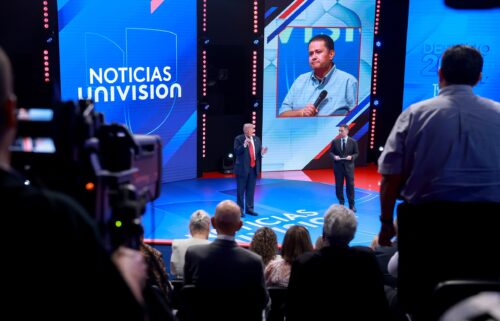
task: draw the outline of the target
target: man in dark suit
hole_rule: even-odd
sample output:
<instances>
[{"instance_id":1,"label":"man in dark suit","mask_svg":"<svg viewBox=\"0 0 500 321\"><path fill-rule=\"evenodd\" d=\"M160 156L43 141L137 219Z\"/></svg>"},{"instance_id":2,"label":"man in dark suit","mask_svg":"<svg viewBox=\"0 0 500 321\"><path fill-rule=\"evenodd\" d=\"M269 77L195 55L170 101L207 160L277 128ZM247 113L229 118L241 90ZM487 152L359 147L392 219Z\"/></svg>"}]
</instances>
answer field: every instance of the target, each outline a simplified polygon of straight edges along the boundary
<instances>
[{"instance_id":1,"label":"man in dark suit","mask_svg":"<svg viewBox=\"0 0 500 321\"><path fill-rule=\"evenodd\" d=\"M288 295L286 305L287 321L318 320L347 320L351 321L378 320L389 320L389 310L384 290L382 275L373 251L366 247L350 247L349 243L354 238L357 227L357 222L355 214L344 206L333 205L325 212L323 231L323 246L319 251L309 252L300 256L293 262L288 289Z\"/></svg>"},{"instance_id":2,"label":"man in dark suit","mask_svg":"<svg viewBox=\"0 0 500 321\"><path fill-rule=\"evenodd\" d=\"M212 217L212 224L217 232L217 239L209 244L189 246L185 256L184 279L185 285L195 285L197 289L210 290L213 296L219 295L237 297L239 293L243 296L248 293L252 293L252 302L243 302L247 304L251 304L261 312L268 302L268 297L263 274L264 269L262 260L260 256L239 246L235 241L235 234L241 228L240 209L237 204L227 199L217 205L214 217ZM247 311L238 311L243 314ZM233 320L237 317L232 315Z\"/></svg>"},{"instance_id":3,"label":"man in dark suit","mask_svg":"<svg viewBox=\"0 0 500 321\"><path fill-rule=\"evenodd\" d=\"M330 155L334 161L333 166L335 178L336 194L340 205L344 205L345 201L344 196L344 179L346 182L346 190L349 206L350 209L356 212L355 204L354 181L354 166L355 160L359 154L358 145L356 140L348 136L349 130L349 126L344 124L339 127L339 136L333 140L331 144Z\"/></svg>"},{"instance_id":4,"label":"man in dark suit","mask_svg":"<svg viewBox=\"0 0 500 321\"><path fill-rule=\"evenodd\" d=\"M256 179L260 171L261 158L267 151L267 147L262 147L260 138L255 135L255 125L248 123L243 125L243 134L237 136L234 141L234 154L236 155L235 170L237 185L237 204L239 205L241 212L241 216L244 217L243 211L244 207L246 213L255 216L259 215L254 210L254 196ZM243 197L245 194L245 207L243 203Z\"/></svg>"}]
</instances>

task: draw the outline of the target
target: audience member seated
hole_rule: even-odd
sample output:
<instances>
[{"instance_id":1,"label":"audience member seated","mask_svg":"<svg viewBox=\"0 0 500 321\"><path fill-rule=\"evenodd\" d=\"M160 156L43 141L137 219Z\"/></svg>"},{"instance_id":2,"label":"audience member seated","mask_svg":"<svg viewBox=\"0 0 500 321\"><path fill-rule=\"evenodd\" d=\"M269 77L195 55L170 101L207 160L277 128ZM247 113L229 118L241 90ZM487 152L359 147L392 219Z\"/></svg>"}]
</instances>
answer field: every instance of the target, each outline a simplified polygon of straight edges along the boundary
<instances>
[{"instance_id":1,"label":"audience member seated","mask_svg":"<svg viewBox=\"0 0 500 321\"><path fill-rule=\"evenodd\" d=\"M145 261L147 265L147 286L155 286L160 290L162 298L169 304L171 303L172 287L169 281L165 263L163 259L162 253L160 251L145 243L144 242L144 230L141 224L139 227L141 237L140 242L139 249L144 256Z\"/></svg>"},{"instance_id":2,"label":"audience member seated","mask_svg":"<svg viewBox=\"0 0 500 321\"><path fill-rule=\"evenodd\" d=\"M314 249L316 250L320 250L323 246L323 238L324 237L320 236L316 239Z\"/></svg>"},{"instance_id":3,"label":"audience member seated","mask_svg":"<svg viewBox=\"0 0 500 321\"><path fill-rule=\"evenodd\" d=\"M261 256L265 267L269 262L276 258L278 249L278 245L276 233L272 229L268 227L260 227L255 233L250 244L249 249L254 252Z\"/></svg>"},{"instance_id":4,"label":"audience member seated","mask_svg":"<svg viewBox=\"0 0 500 321\"><path fill-rule=\"evenodd\" d=\"M380 268L384 276L384 284L394 288L397 286L397 276L394 276L388 269L388 265L391 259L398 250L397 238L395 237L392 239L390 245L380 245L378 241L378 235L376 235L372 241L370 246L375 253ZM397 224L395 219L394 223L394 227L397 235Z\"/></svg>"},{"instance_id":5,"label":"audience member seated","mask_svg":"<svg viewBox=\"0 0 500 321\"><path fill-rule=\"evenodd\" d=\"M325 212L323 231L324 246L321 250L306 253L297 258L292 265L291 275L288 288L287 309L287 321L304 320L386 320L390 319L387 301L384 292L383 278L372 250L365 247L350 247L349 243L354 237L357 226L357 221L354 212L341 205L333 205Z\"/></svg>"},{"instance_id":6,"label":"audience member seated","mask_svg":"<svg viewBox=\"0 0 500 321\"><path fill-rule=\"evenodd\" d=\"M0 47L0 186L2 223L4 228L1 234L1 238L4 248L2 252L4 256L1 284L4 295L2 301L2 314L16 320L144 320L145 314L142 291L146 277L146 267L141 252L120 246L110 257L103 245L95 223L82 207L68 196L26 184L26 179L11 168L9 147L13 141L17 125L16 120L16 101L13 91L13 77L9 60ZM61 173L61 175L71 175L71 173Z\"/></svg>"},{"instance_id":7,"label":"audience member seated","mask_svg":"<svg viewBox=\"0 0 500 321\"><path fill-rule=\"evenodd\" d=\"M309 232L306 228L302 226L294 225L288 229L285 235L281 251L282 255L269 263L265 269L265 274L266 284L269 286L280 286L287 287L289 281L292 262L299 256L307 252L313 251L313 248Z\"/></svg>"},{"instance_id":8,"label":"audience member seated","mask_svg":"<svg viewBox=\"0 0 500 321\"><path fill-rule=\"evenodd\" d=\"M204 311L205 317L209 318L209 313L217 316L217 320L241 320L251 316L260 320L262 313L268 302L268 295L264 281L264 269L262 260L260 256L248 250L238 246L235 240L235 234L242 226L240 208L234 201L226 200L217 205L215 215L212 219L212 223L217 232L217 239L207 245L194 245L188 248L185 256L184 279L185 285L194 285L200 291L212 293L203 299L212 307L210 311ZM242 304L229 306L225 304L225 299L233 302L238 293L246 293L253 293L254 298L251 302L236 300Z\"/></svg>"},{"instance_id":9,"label":"audience member seated","mask_svg":"<svg viewBox=\"0 0 500 321\"><path fill-rule=\"evenodd\" d=\"M187 239L174 240L172 244L172 252L170 265L172 274L179 278L183 278L184 268L184 260L186 251L191 245L202 244L209 244L208 238L210 231L210 218L207 212L200 210L196 210L191 216L189 224L189 229L191 238Z\"/></svg>"}]
</instances>

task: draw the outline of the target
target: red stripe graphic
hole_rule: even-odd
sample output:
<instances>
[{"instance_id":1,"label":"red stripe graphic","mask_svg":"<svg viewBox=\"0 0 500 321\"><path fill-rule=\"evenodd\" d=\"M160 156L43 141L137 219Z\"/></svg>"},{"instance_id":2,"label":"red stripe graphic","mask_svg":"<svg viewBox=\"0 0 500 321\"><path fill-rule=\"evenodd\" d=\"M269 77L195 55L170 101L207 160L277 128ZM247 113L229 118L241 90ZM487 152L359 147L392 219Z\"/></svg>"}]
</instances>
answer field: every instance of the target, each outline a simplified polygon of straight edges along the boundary
<instances>
[{"instance_id":1,"label":"red stripe graphic","mask_svg":"<svg viewBox=\"0 0 500 321\"><path fill-rule=\"evenodd\" d=\"M285 19L287 17L298 7L306 0L296 0L295 3L292 4L279 18L281 19Z\"/></svg>"}]
</instances>

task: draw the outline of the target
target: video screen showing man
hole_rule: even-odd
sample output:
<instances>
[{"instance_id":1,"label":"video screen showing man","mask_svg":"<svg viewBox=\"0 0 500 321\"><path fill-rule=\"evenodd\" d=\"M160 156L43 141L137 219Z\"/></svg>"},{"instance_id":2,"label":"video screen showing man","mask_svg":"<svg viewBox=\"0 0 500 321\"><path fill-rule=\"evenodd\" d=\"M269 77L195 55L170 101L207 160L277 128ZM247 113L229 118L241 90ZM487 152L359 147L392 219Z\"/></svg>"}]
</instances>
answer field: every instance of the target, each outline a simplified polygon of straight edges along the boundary
<instances>
[{"instance_id":1,"label":"video screen showing man","mask_svg":"<svg viewBox=\"0 0 500 321\"><path fill-rule=\"evenodd\" d=\"M358 80L352 75L339 69L334 61L335 54L334 42L330 36L324 34L320 34L311 38L308 44L309 64L312 70L302 74L296 79L290 88L279 110L279 117L301 117L345 115L356 106L357 102L358 86Z\"/></svg>"}]
</instances>

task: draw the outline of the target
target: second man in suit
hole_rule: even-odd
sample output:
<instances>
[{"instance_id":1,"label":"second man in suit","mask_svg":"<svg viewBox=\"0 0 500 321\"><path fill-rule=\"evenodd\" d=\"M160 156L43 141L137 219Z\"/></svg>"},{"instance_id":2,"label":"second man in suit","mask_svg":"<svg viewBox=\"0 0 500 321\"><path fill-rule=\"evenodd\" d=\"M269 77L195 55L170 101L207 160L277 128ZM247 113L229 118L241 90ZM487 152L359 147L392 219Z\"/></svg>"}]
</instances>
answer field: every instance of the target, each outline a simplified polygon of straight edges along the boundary
<instances>
[{"instance_id":1,"label":"second man in suit","mask_svg":"<svg viewBox=\"0 0 500 321\"><path fill-rule=\"evenodd\" d=\"M349 126L344 124L339 126L339 136L332 141L331 145L330 154L333 160L333 166L335 179L336 193L339 203L339 204L344 205L345 201L344 194L344 179L346 183L346 192L350 209L356 212L355 204L354 181L354 168L355 160L359 153L357 141L355 139L348 136L349 130Z\"/></svg>"},{"instance_id":2,"label":"second man in suit","mask_svg":"<svg viewBox=\"0 0 500 321\"><path fill-rule=\"evenodd\" d=\"M255 136L255 125L246 122L243 127L243 134L237 136L234 141L234 153L236 157L235 166L235 171L237 183L237 203L240 207L242 218L244 215L243 208L246 214L257 216L258 215L254 210L254 196L256 181L256 179L260 171L260 165L262 156L267 152L267 147L262 147L261 141L259 137ZM243 202L243 198L245 195L245 205Z\"/></svg>"}]
</instances>

